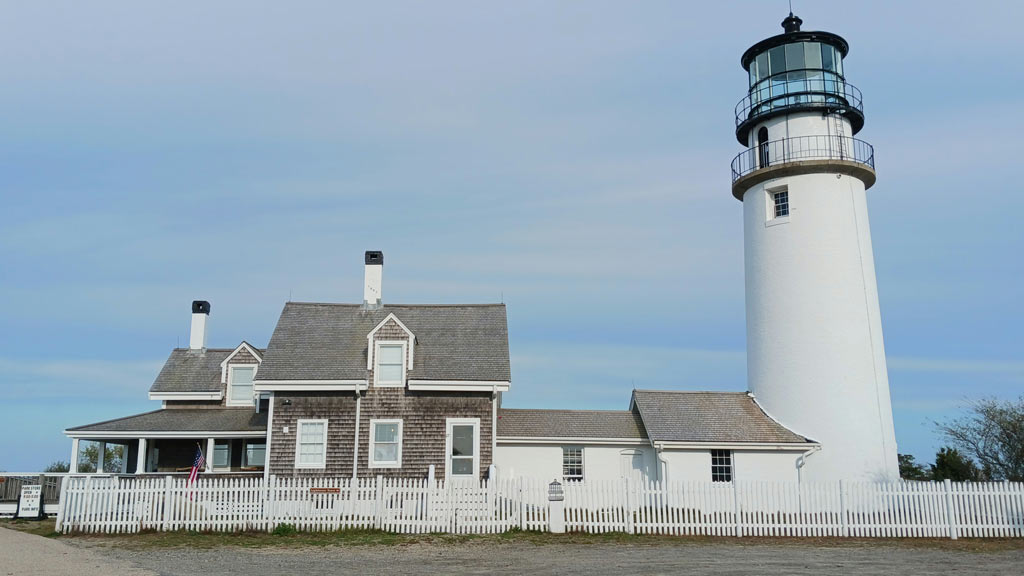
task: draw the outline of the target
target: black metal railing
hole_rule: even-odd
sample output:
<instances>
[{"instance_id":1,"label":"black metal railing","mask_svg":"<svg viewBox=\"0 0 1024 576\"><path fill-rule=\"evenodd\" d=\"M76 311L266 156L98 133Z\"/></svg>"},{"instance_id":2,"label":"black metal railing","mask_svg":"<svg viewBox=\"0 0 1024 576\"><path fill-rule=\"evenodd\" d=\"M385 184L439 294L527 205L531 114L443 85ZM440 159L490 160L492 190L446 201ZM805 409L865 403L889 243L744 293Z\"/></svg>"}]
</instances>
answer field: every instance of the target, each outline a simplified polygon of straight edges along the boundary
<instances>
[{"instance_id":1,"label":"black metal railing","mask_svg":"<svg viewBox=\"0 0 1024 576\"><path fill-rule=\"evenodd\" d=\"M765 83L756 87L735 106L735 118L736 126L767 113L781 110L819 105L848 108L854 110L863 116L863 100L861 91L851 84L834 76L820 75L777 83Z\"/></svg>"},{"instance_id":2,"label":"black metal railing","mask_svg":"<svg viewBox=\"0 0 1024 576\"><path fill-rule=\"evenodd\" d=\"M769 141L740 153L732 162L732 182L759 169L790 162L814 160L840 160L862 164L874 169L874 153L871 145L861 140L843 136L816 135L795 137Z\"/></svg>"}]
</instances>

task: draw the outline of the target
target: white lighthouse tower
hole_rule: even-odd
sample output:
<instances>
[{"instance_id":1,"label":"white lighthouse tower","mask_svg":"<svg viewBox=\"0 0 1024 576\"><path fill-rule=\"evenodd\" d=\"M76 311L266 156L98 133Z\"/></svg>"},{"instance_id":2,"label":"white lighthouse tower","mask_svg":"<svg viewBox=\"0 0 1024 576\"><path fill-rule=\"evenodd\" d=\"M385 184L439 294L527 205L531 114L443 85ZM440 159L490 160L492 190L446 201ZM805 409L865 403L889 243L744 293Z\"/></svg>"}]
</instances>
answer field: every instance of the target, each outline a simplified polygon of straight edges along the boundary
<instances>
[{"instance_id":1,"label":"white lighthouse tower","mask_svg":"<svg viewBox=\"0 0 1024 576\"><path fill-rule=\"evenodd\" d=\"M843 64L850 45L832 32L801 31L801 20L791 14L782 23L785 33L757 42L742 55L742 66L749 75L749 93L736 107L736 137L747 149L732 162L732 194L743 202L748 374L749 389L766 412L784 425L822 444L822 450L804 460L803 480L893 480L898 478L897 455L865 191L876 182L872 146L854 137L865 124L861 92L847 81Z\"/></svg>"}]
</instances>

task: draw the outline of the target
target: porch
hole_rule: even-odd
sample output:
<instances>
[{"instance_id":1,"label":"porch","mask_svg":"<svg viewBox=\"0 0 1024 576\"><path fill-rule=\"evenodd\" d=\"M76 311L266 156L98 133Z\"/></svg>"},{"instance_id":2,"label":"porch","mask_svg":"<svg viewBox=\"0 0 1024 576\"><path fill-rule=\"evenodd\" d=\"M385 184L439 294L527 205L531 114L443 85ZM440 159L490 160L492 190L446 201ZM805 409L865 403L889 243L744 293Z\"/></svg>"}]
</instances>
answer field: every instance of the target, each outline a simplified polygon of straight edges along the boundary
<instances>
[{"instance_id":1,"label":"porch","mask_svg":"<svg viewBox=\"0 0 1024 576\"><path fill-rule=\"evenodd\" d=\"M248 408L218 408L182 409L160 410L66 430L65 434L72 439L70 473L125 474L157 473L161 474L188 473L196 460L197 450L202 452L205 463L202 471L209 473L263 474L266 462L267 415Z\"/></svg>"}]
</instances>

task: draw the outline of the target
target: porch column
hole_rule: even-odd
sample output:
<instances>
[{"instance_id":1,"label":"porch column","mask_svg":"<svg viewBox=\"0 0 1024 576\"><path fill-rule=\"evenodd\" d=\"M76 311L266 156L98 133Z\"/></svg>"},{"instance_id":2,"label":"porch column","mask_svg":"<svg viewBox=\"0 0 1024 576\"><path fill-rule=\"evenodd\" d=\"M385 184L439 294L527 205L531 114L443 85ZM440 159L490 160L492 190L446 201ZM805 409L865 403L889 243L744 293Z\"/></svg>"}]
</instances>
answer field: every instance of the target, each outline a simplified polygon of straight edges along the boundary
<instances>
[{"instance_id":1,"label":"porch column","mask_svg":"<svg viewBox=\"0 0 1024 576\"><path fill-rule=\"evenodd\" d=\"M69 473L74 474L78 472L79 446L79 438L72 438L71 458L69 462Z\"/></svg>"},{"instance_id":2,"label":"porch column","mask_svg":"<svg viewBox=\"0 0 1024 576\"><path fill-rule=\"evenodd\" d=\"M105 460L106 442L102 441L98 443L98 457L96 469L96 473L103 473L104 471Z\"/></svg>"},{"instance_id":3,"label":"porch column","mask_svg":"<svg viewBox=\"0 0 1024 576\"><path fill-rule=\"evenodd\" d=\"M207 445L205 461L205 472L209 473L213 471L213 464L215 445L215 438L207 438Z\"/></svg>"},{"instance_id":4,"label":"porch column","mask_svg":"<svg viewBox=\"0 0 1024 576\"><path fill-rule=\"evenodd\" d=\"M147 447L147 440L141 437L138 441L138 448L137 461L136 474L146 473Z\"/></svg>"}]
</instances>

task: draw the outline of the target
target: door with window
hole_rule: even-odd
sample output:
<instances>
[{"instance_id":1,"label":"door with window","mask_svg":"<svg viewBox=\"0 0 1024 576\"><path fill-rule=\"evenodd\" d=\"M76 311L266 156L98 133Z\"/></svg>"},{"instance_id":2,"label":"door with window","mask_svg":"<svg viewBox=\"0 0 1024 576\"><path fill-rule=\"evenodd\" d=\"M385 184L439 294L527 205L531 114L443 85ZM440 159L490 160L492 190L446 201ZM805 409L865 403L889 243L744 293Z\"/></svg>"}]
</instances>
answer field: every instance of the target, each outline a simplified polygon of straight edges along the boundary
<instances>
[{"instance_id":1,"label":"door with window","mask_svg":"<svg viewBox=\"0 0 1024 576\"><path fill-rule=\"evenodd\" d=\"M448 418L446 429L446 458L445 471L447 479L479 479L480 461L480 418Z\"/></svg>"}]
</instances>

